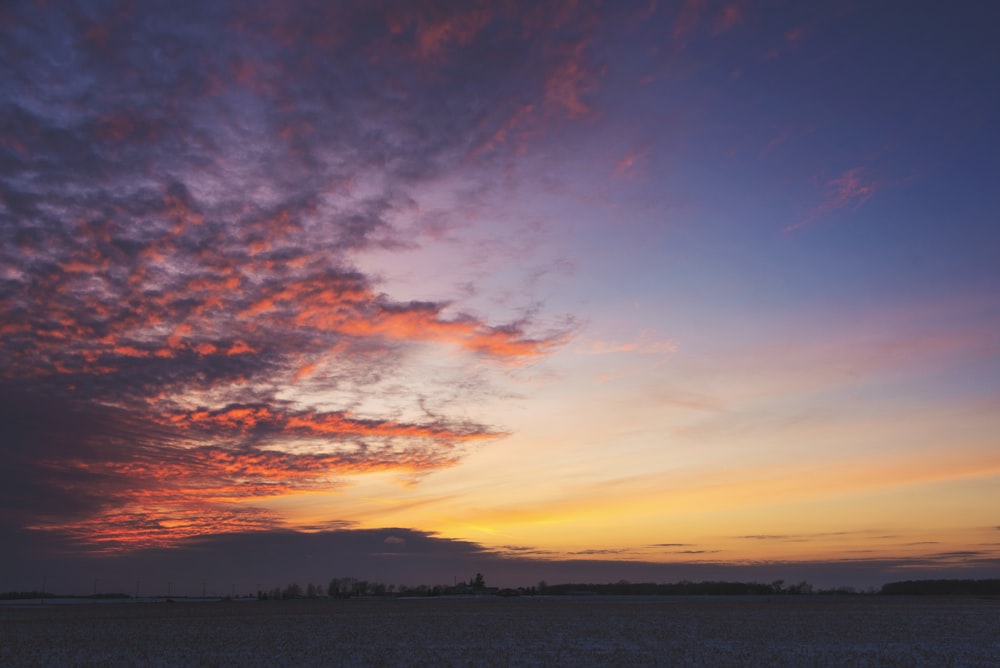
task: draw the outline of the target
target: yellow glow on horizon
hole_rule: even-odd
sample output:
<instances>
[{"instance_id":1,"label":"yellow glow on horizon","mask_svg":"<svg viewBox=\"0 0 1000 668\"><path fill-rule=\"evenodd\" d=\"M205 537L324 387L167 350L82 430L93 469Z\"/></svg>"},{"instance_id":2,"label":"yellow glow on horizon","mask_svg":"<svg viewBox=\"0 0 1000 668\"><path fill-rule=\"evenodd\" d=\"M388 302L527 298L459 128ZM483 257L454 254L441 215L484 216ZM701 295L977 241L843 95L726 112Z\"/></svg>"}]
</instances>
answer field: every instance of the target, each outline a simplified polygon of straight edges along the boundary
<instances>
[{"instance_id":1,"label":"yellow glow on horizon","mask_svg":"<svg viewBox=\"0 0 1000 668\"><path fill-rule=\"evenodd\" d=\"M570 559L598 547L612 552L595 558L623 558L662 561L724 561L817 559L906 556L957 549L976 539L976 531L954 528L954 517L961 517L964 525L988 526L996 520L979 503L984 494L1000 494L1000 455L972 449L916 461L899 461L889 457L864 462L851 460L822 467L808 462L783 471L747 470L655 473L614 480L566 486L546 497L499 499L486 490L478 497L467 492L424 494L421 487L405 488L391 473L356 475L339 493L308 493L268 500L267 507L288 518L290 526L314 526L339 518L350 518L357 529L405 526L502 550L506 545L524 545ZM657 548L658 544L679 544L678 548ZM948 544L942 545L942 531L950 536ZM936 551L921 543L938 544Z\"/></svg>"}]
</instances>

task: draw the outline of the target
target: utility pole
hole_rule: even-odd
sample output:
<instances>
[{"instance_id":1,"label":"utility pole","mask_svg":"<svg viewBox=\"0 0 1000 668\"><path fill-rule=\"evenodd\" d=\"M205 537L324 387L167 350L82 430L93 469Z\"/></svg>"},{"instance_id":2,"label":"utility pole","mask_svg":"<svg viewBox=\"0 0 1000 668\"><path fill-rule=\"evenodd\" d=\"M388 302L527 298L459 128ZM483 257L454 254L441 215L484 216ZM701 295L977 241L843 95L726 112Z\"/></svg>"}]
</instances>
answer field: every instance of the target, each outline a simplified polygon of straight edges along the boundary
<instances>
[{"instance_id":1,"label":"utility pole","mask_svg":"<svg viewBox=\"0 0 1000 668\"><path fill-rule=\"evenodd\" d=\"M172 596L172 582L170 581L168 581L168 598L171 598Z\"/></svg>"}]
</instances>

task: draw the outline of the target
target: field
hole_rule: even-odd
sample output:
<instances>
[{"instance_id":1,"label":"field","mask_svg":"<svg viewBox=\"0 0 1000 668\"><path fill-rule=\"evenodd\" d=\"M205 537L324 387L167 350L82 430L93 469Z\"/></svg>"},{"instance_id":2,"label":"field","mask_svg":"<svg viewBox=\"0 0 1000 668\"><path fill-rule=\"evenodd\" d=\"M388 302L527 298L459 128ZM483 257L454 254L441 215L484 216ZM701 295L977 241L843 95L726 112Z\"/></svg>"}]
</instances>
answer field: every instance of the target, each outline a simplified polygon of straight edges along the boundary
<instances>
[{"instance_id":1,"label":"field","mask_svg":"<svg viewBox=\"0 0 1000 668\"><path fill-rule=\"evenodd\" d=\"M584 598L327 600L147 603L127 602L72 605L24 605L0 607L0 666L277 666L507 666L595 665L742 666L1000 666L1000 600L965 598L822 597L704 598Z\"/></svg>"}]
</instances>

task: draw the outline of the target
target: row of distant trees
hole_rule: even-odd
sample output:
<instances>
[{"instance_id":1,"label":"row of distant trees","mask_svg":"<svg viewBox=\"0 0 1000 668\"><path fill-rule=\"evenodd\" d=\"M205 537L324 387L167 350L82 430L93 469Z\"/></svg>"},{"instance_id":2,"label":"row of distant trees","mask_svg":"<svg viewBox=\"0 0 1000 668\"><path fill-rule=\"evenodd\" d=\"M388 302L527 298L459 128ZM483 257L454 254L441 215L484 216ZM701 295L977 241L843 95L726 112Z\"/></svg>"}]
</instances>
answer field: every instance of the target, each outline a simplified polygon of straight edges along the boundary
<instances>
[{"instance_id":1,"label":"row of distant trees","mask_svg":"<svg viewBox=\"0 0 1000 668\"><path fill-rule=\"evenodd\" d=\"M503 589L487 587L483 574L477 573L473 579L451 585L437 585L397 586L351 578L333 578L325 589L318 585L310 584L303 588L297 584L259 592L258 598L275 600L328 597L341 599L361 597L430 596L473 594L491 594L509 596L547 595L552 596L604 595L791 595L818 594L859 594L854 588L817 589L805 581L786 585L782 579L770 583L714 581L665 583L634 583L623 580L608 584L580 583L548 584L543 580L535 586ZM865 593L877 593L872 589Z\"/></svg>"},{"instance_id":2,"label":"row of distant trees","mask_svg":"<svg viewBox=\"0 0 1000 668\"><path fill-rule=\"evenodd\" d=\"M376 596L380 597L397 595L398 591L395 585L352 578L335 578L325 587L318 584L309 583L304 588L295 582L283 588L276 588L258 591L258 599L281 600L303 598L319 598L323 597L338 598L367 597Z\"/></svg>"},{"instance_id":3,"label":"row of distant trees","mask_svg":"<svg viewBox=\"0 0 1000 668\"><path fill-rule=\"evenodd\" d=\"M975 595L1000 596L1000 579L938 579L936 580L916 580L887 583L881 588L880 593L888 595Z\"/></svg>"},{"instance_id":4,"label":"row of distant trees","mask_svg":"<svg viewBox=\"0 0 1000 668\"><path fill-rule=\"evenodd\" d=\"M332 579L325 588L317 584L308 584L304 588L295 582L284 587L258 591L258 598L264 600L282 600L302 598L318 598L325 597L341 599L361 597L420 596L436 596L452 594L498 593L498 589L487 588L484 576L479 572L467 582L457 583L451 586L439 585L432 586L422 585L410 587L345 577Z\"/></svg>"},{"instance_id":5,"label":"row of distant trees","mask_svg":"<svg viewBox=\"0 0 1000 668\"><path fill-rule=\"evenodd\" d=\"M674 583L634 583L623 580L608 584L586 583L547 584L544 580L536 586L502 589L487 587L483 576L478 572L474 578L451 586L441 585L396 586L350 578L334 578L324 591L319 585L308 585L304 590L297 585L261 593L260 598L284 599L305 597L316 598L325 595L331 598L402 596L435 596L485 593L510 596L525 595L571 596L592 595L644 595L667 596L716 595L734 596L755 595L855 595L859 594L906 595L1000 595L1000 579L966 580L925 580L890 582L881 587L859 590L852 587L818 588L806 581L791 584L779 579L770 583L717 581L682 581Z\"/></svg>"},{"instance_id":6,"label":"row of distant trees","mask_svg":"<svg viewBox=\"0 0 1000 668\"><path fill-rule=\"evenodd\" d=\"M507 596L654 595L668 596L713 595L739 596L744 595L872 594L893 595L977 595L1000 596L1000 579L959 579L913 580L887 583L879 589L872 588L862 591L849 587L818 589L805 581L787 585L782 579L770 583L714 581L663 583L634 583L623 580L606 584L584 583L548 584L543 580L535 586L506 589L488 587L482 574L478 573L466 582L457 582L452 585L434 585L400 586L352 578L334 578L325 586L311 583L303 587L296 583L257 592L257 598L263 600L280 600L310 598L411 597L489 594ZM58 596L50 592L28 591L0 592L0 599L44 599ZM125 593L101 593L87 598L131 598Z\"/></svg>"}]
</instances>

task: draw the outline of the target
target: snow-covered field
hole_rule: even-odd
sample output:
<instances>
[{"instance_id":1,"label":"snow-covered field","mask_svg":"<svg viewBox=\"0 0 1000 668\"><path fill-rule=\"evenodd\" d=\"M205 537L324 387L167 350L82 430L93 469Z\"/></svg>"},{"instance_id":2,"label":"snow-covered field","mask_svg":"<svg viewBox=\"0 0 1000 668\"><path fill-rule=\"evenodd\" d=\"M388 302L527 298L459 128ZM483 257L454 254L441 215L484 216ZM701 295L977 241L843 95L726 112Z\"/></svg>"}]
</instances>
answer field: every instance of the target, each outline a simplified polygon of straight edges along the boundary
<instances>
[{"instance_id":1,"label":"snow-covered field","mask_svg":"<svg viewBox=\"0 0 1000 668\"><path fill-rule=\"evenodd\" d=\"M540 598L453 600L320 600L195 603L123 603L66 606L40 605L0 607L0 666L336 666L340 665L495 666L663 665L674 666L1000 666L1000 599L776 597L772 598L664 598L660 599Z\"/></svg>"}]
</instances>

